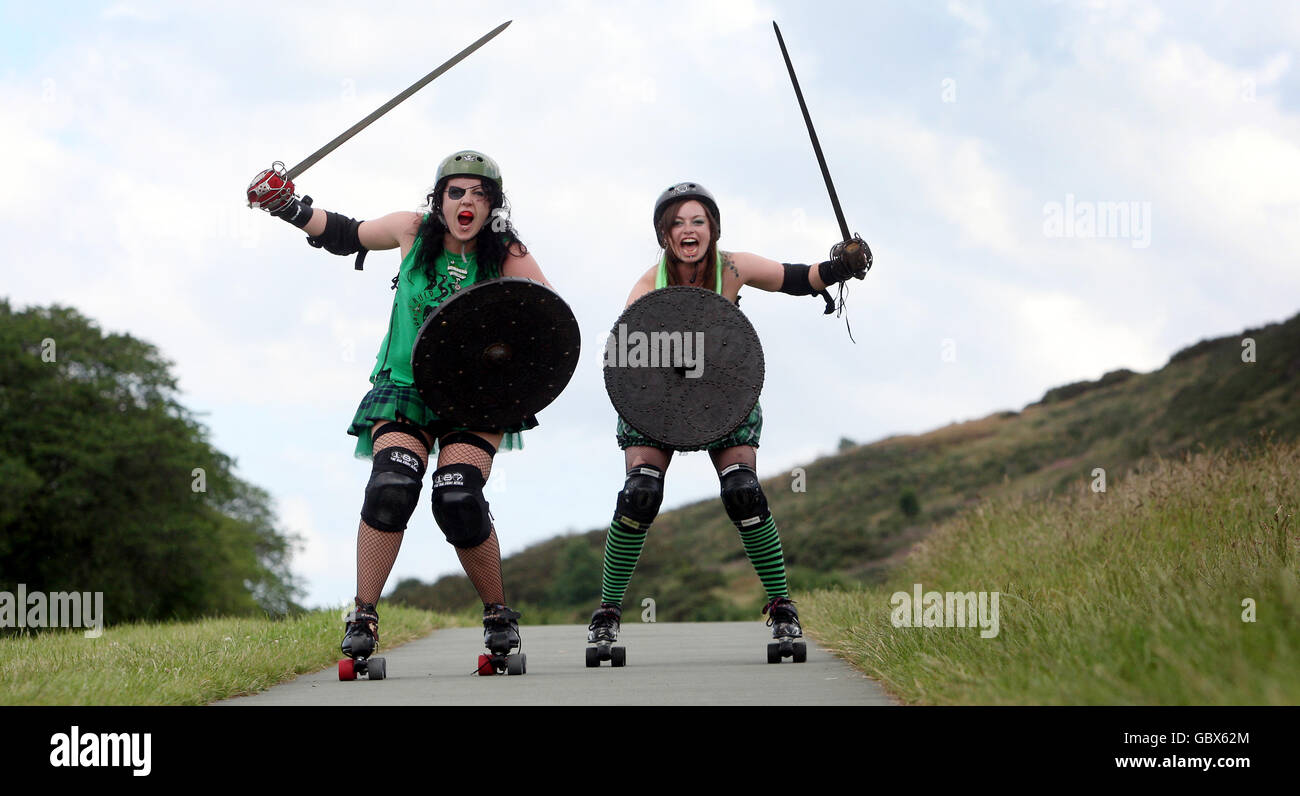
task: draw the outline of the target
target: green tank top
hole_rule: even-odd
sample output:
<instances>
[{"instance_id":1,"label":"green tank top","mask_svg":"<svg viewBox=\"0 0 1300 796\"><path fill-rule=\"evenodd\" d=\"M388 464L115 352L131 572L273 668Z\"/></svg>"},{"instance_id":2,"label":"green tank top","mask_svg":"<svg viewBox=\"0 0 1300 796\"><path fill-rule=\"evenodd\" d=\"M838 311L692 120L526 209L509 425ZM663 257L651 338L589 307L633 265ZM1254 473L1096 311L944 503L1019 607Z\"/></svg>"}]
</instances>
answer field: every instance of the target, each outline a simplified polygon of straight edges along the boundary
<instances>
[{"instance_id":1,"label":"green tank top","mask_svg":"<svg viewBox=\"0 0 1300 796\"><path fill-rule=\"evenodd\" d=\"M418 331L429 314L444 301L477 281L478 271L475 253L471 252L463 256L443 251L435 262L435 279L431 282L417 260L423 238L417 238L400 265L388 332L381 344L371 376L372 384L380 371L389 370L392 382L412 386L414 382L411 366L411 355Z\"/></svg>"},{"instance_id":2,"label":"green tank top","mask_svg":"<svg viewBox=\"0 0 1300 796\"><path fill-rule=\"evenodd\" d=\"M668 286L668 280L666 260L666 251L661 257L655 281L655 289L660 289ZM723 282L722 271L723 267L722 254L722 250L716 252L715 276L716 278L715 291L719 294L723 294Z\"/></svg>"}]
</instances>

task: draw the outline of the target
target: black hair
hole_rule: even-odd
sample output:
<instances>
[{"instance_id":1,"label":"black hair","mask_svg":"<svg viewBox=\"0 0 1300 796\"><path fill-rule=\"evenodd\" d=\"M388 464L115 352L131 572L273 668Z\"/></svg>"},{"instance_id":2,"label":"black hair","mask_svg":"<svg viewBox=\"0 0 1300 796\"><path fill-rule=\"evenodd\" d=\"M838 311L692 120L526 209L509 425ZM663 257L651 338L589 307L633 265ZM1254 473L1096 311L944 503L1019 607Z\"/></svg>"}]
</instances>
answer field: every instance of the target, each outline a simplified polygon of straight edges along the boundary
<instances>
[{"instance_id":1,"label":"black hair","mask_svg":"<svg viewBox=\"0 0 1300 796\"><path fill-rule=\"evenodd\" d=\"M504 263L509 255L521 256L529 252L509 220L509 205L503 192L494 180L483 178L480 182L489 202L489 217L475 238L475 249L480 281L500 277ZM444 234L448 231L443 221L441 202L448 183L456 176L477 176L473 175L448 175L440 180L426 197L428 215L421 223L416 236L422 241L416 264L423 267L427 278L432 282L436 278L435 265L443 250Z\"/></svg>"}]
</instances>

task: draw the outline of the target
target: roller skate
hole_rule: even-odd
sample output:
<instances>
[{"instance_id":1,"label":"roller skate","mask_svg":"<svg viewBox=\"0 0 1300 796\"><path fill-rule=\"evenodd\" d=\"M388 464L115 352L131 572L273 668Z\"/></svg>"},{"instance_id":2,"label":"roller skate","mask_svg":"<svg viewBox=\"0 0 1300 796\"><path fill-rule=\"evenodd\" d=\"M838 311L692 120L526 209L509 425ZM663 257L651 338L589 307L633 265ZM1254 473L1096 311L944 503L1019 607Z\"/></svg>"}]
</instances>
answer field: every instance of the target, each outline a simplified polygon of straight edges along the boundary
<instances>
[{"instance_id":1,"label":"roller skate","mask_svg":"<svg viewBox=\"0 0 1300 796\"><path fill-rule=\"evenodd\" d=\"M770 600L763 608L763 613L769 616L765 625L773 628L773 642L769 643L767 649L767 663L780 663L783 658L791 657L795 663L806 662L806 645L802 640L802 633L797 611L794 607L794 602L786 597L778 597Z\"/></svg>"},{"instance_id":2,"label":"roller skate","mask_svg":"<svg viewBox=\"0 0 1300 796\"><path fill-rule=\"evenodd\" d=\"M378 616L374 604L357 602L355 608L346 618L345 635L341 644L341 651L348 657L339 661L338 666L339 679L345 681L356 680L358 675L364 675L371 680L383 680L386 675L385 659L369 657L377 650L379 641L378 629Z\"/></svg>"},{"instance_id":3,"label":"roller skate","mask_svg":"<svg viewBox=\"0 0 1300 796\"><path fill-rule=\"evenodd\" d=\"M518 620L521 615L504 605L497 604L493 605L485 604L483 617L484 635L484 642L489 654L479 655L476 673L482 676L498 674L521 675L526 673L526 656L523 652L513 653L510 650L521 648Z\"/></svg>"},{"instance_id":4,"label":"roller skate","mask_svg":"<svg viewBox=\"0 0 1300 796\"><path fill-rule=\"evenodd\" d=\"M586 648L586 666L590 668L599 667L602 661L610 661L613 667L623 667L626 662L626 648L621 646L611 646L617 639L621 621L621 606L602 602L599 607L593 614L589 628L588 643L594 645Z\"/></svg>"}]
</instances>

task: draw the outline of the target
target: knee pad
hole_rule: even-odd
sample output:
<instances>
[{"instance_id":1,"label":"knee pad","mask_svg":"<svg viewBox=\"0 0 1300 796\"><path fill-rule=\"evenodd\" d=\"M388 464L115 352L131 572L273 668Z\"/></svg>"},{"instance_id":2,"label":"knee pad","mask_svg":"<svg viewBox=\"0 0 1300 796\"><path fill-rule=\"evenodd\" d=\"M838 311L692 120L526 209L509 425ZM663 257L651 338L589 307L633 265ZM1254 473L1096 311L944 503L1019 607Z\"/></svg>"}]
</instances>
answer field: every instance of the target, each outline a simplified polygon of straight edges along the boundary
<instances>
[{"instance_id":1,"label":"knee pad","mask_svg":"<svg viewBox=\"0 0 1300 796\"><path fill-rule=\"evenodd\" d=\"M425 466L417 454L405 448L393 446L382 449L374 454L372 474L366 488L361 517L370 526L382 531L395 533L404 531L418 502Z\"/></svg>"},{"instance_id":2,"label":"knee pad","mask_svg":"<svg viewBox=\"0 0 1300 796\"><path fill-rule=\"evenodd\" d=\"M663 493L663 471L651 465L641 465L630 470L624 487L618 496L615 519L634 528L641 528L650 525L656 517L662 501Z\"/></svg>"},{"instance_id":3,"label":"knee pad","mask_svg":"<svg viewBox=\"0 0 1300 796\"><path fill-rule=\"evenodd\" d=\"M731 520L742 529L763 523L769 514L768 505L755 471L745 464L734 464L724 469L720 474L722 500L727 513Z\"/></svg>"},{"instance_id":4,"label":"knee pad","mask_svg":"<svg viewBox=\"0 0 1300 796\"><path fill-rule=\"evenodd\" d=\"M471 464L456 464L440 468L434 472L432 499L433 514L437 523L450 543L455 547L465 549L476 547L490 538L492 528L489 506L482 492L485 481L480 470Z\"/></svg>"}]
</instances>

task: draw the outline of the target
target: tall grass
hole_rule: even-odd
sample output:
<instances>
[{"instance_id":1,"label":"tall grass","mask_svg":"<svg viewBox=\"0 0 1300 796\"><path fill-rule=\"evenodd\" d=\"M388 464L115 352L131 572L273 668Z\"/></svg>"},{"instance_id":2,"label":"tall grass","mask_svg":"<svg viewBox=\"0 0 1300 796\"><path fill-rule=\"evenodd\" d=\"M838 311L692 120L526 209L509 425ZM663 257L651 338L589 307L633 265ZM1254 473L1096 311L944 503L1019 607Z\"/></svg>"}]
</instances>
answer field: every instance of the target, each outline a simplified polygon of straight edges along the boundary
<instances>
[{"instance_id":1,"label":"tall grass","mask_svg":"<svg viewBox=\"0 0 1300 796\"><path fill-rule=\"evenodd\" d=\"M916 548L882 586L859 591L817 591L803 599L805 626L909 704L1300 704L1300 540L1296 516L1300 507L1300 445L1269 443L1250 453L1199 453L1178 461L1155 460L1096 494L1087 483L1071 494L1044 501L1014 496L989 501L948 521ZM1000 633L983 639L978 628L893 627L890 615L893 592L911 592L917 582L927 591L1000 591Z\"/></svg>"}]
</instances>

